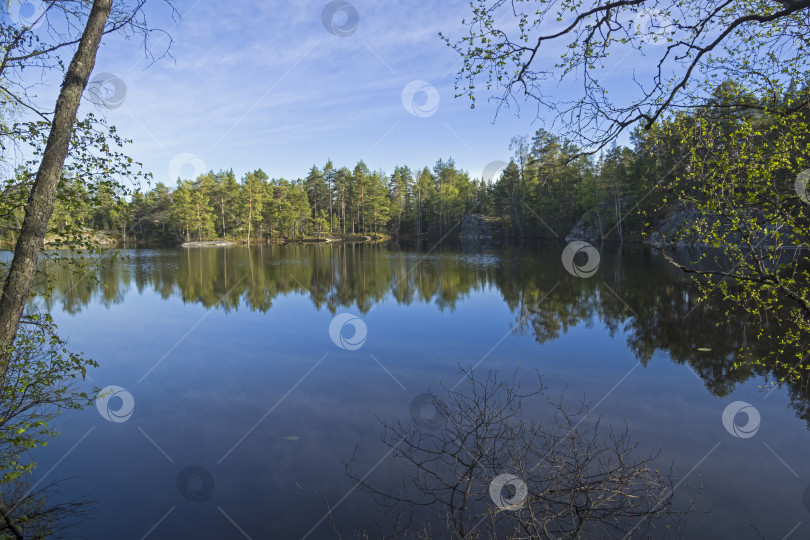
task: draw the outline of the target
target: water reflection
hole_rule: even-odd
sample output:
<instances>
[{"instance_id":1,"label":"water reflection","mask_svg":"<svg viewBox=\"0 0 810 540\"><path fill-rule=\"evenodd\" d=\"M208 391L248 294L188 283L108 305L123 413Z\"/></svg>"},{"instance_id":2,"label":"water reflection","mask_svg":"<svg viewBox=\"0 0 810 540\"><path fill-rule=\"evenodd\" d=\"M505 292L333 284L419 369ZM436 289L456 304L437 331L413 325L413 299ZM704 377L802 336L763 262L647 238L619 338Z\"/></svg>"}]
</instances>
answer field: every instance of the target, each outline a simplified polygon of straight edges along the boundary
<instances>
[{"instance_id":1,"label":"water reflection","mask_svg":"<svg viewBox=\"0 0 810 540\"><path fill-rule=\"evenodd\" d=\"M756 330L741 312L732 315L731 322L719 324L727 307L716 297L701 302L687 278L662 259L647 250L614 252L603 250L599 271L590 279L577 278L564 271L559 256L562 246L510 247L493 250L438 250L431 253L360 244L331 244L161 250L131 250L120 253L125 257L109 258L86 272L76 272L46 261L52 293L44 302L48 308L75 313L91 302L107 305L123 302L127 291L153 289L165 299L178 296L184 303L199 303L207 308L228 311L245 308L266 313L281 294L307 294L315 307L333 312L351 308L367 314L379 302L394 301L399 304L433 303L442 311L452 311L474 292L496 289L514 315L513 333L533 336L540 344L556 339L579 323L602 325L610 335L626 334L628 347L643 365L647 365L657 351L665 351L673 362L687 366L702 379L707 389L716 396L727 396L737 385L754 377L777 379L782 374L767 365L751 365L739 350L744 344L751 356L757 353ZM810 425L807 383L786 383L793 410Z\"/></svg>"}]
</instances>

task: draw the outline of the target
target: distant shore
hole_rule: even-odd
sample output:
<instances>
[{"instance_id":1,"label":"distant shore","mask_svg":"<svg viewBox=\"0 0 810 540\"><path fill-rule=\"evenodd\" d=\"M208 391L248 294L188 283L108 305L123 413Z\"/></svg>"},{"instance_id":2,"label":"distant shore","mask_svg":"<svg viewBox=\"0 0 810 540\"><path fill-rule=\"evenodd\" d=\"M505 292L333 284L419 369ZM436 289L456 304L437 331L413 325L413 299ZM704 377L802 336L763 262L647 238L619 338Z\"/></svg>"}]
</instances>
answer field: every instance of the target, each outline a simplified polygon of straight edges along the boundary
<instances>
[{"instance_id":1,"label":"distant shore","mask_svg":"<svg viewBox=\"0 0 810 540\"><path fill-rule=\"evenodd\" d=\"M244 239L223 239L192 241L184 242L179 245L182 247L225 247L239 245L281 245L295 243L374 243L387 242L391 240L390 236L381 234L377 235L330 235L324 234L320 236L308 236L297 238L269 238L263 239L255 238L248 241Z\"/></svg>"}]
</instances>

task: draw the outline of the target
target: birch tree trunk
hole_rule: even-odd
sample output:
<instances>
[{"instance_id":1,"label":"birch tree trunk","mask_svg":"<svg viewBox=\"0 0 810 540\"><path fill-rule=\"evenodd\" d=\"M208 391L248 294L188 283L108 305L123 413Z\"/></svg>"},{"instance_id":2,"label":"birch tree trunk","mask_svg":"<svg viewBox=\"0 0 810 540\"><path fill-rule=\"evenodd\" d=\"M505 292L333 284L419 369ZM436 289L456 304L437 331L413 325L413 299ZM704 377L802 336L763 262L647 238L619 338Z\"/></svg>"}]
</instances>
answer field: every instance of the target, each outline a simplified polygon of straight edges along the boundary
<instances>
[{"instance_id":1,"label":"birch tree trunk","mask_svg":"<svg viewBox=\"0 0 810 540\"><path fill-rule=\"evenodd\" d=\"M112 0L94 0L82 37L64 78L56 105L49 135L39 168L26 205L24 218L0 302L0 385L6 374L5 359L16 336L24 307L27 301L34 278L38 256L43 247L49 221L53 212L56 188L61 176L81 98L93 69L97 52L112 5Z\"/></svg>"}]
</instances>

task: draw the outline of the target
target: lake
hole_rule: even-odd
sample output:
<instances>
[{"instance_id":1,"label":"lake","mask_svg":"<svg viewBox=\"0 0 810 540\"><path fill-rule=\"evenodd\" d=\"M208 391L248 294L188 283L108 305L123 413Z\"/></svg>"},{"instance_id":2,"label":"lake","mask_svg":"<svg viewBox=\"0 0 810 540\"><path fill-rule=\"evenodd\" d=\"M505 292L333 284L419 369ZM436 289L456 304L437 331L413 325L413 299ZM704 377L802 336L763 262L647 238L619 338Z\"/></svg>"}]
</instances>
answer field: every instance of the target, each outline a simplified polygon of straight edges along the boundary
<instances>
[{"instance_id":1,"label":"lake","mask_svg":"<svg viewBox=\"0 0 810 540\"><path fill-rule=\"evenodd\" d=\"M740 345L755 339L743 316L717 326L723 307L715 298L701 302L688 280L651 249L604 248L593 276L574 276L562 263L563 244L497 248L443 247L435 250L354 244L323 244L216 248L119 250L120 256L98 271L75 275L49 265L54 289L46 304L71 348L99 361L86 387L112 388L110 398L61 420L61 436L34 454L36 480L66 479L61 488L65 499L84 497L98 501L90 518L72 532L81 538L336 538L324 498L329 501L335 526L348 538L356 530L375 530L374 500L345 474L344 462L355 456L354 471L379 485L396 485L402 471L381 442L381 420L409 422L412 403L420 395L463 380L459 366L512 375L530 385L540 373L548 395L576 401L584 398L604 426L627 427L640 453L657 453L663 470L674 464L680 480L677 490L702 486L698 508L688 519L686 535L694 538L810 538L810 446L808 393L789 384L765 389L773 378L767 367L732 369ZM727 407L735 423L722 422Z\"/></svg>"}]
</instances>

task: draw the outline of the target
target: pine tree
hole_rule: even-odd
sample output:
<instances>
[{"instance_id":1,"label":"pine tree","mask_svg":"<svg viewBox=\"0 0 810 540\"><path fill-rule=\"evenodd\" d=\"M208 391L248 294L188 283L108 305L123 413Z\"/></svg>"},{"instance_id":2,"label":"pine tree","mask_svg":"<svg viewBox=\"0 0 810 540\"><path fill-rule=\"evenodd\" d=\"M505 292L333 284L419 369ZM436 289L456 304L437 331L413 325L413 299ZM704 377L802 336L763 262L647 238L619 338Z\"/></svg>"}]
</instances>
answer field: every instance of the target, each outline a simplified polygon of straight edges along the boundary
<instances>
[{"instance_id":1,"label":"pine tree","mask_svg":"<svg viewBox=\"0 0 810 540\"><path fill-rule=\"evenodd\" d=\"M348 202L350 194L350 187L352 183L352 175L348 168L343 167L336 172L334 184L335 193L338 209L340 213L340 227L342 235L346 233L346 214Z\"/></svg>"},{"instance_id":2,"label":"pine tree","mask_svg":"<svg viewBox=\"0 0 810 540\"><path fill-rule=\"evenodd\" d=\"M264 202L265 188L265 183L268 177L260 168L254 171L246 174L243 180L242 193L242 201L243 215L246 215L247 243L249 244L251 240L253 232L258 228L261 234L262 210Z\"/></svg>"},{"instance_id":3,"label":"pine tree","mask_svg":"<svg viewBox=\"0 0 810 540\"><path fill-rule=\"evenodd\" d=\"M186 242L190 241L190 231L192 221L194 217L194 208L191 197L190 182L186 181L179 181L178 186L172 194L171 200L172 206L172 220L176 229L178 229Z\"/></svg>"},{"instance_id":4,"label":"pine tree","mask_svg":"<svg viewBox=\"0 0 810 540\"><path fill-rule=\"evenodd\" d=\"M353 172L349 192L351 204L351 208L352 234L356 234L355 225L357 226L357 232L361 232L365 233L365 224L363 221L363 216L366 205L366 197L369 190L370 180L370 171L362 159L356 165Z\"/></svg>"},{"instance_id":5,"label":"pine tree","mask_svg":"<svg viewBox=\"0 0 810 540\"><path fill-rule=\"evenodd\" d=\"M389 188L391 203L391 215L392 219L391 228L391 233L395 238L399 236L400 230L403 222L406 218L407 207L410 189L413 181L412 174L408 167L402 167L396 166L389 184Z\"/></svg>"},{"instance_id":6,"label":"pine tree","mask_svg":"<svg viewBox=\"0 0 810 540\"><path fill-rule=\"evenodd\" d=\"M215 233L213 218L213 209L210 204L210 200L205 189L198 188L191 191L190 195L191 217L190 224L191 228L197 232L197 237L199 241L212 237Z\"/></svg>"},{"instance_id":7,"label":"pine tree","mask_svg":"<svg viewBox=\"0 0 810 540\"><path fill-rule=\"evenodd\" d=\"M379 235L380 229L380 225L388 222L390 214L390 202L388 189L385 174L381 171L376 171L370 175L366 195L366 206L364 214L364 224L368 224L373 230L375 236Z\"/></svg>"},{"instance_id":8,"label":"pine tree","mask_svg":"<svg viewBox=\"0 0 810 540\"><path fill-rule=\"evenodd\" d=\"M239 196L239 186L232 170L227 171L222 171L214 176L214 183L212 191L212 204L216 211L219 215L217 221L220 236L225 237L235 228L234 209L236 201Z\"/></svg>"},{"instance_id":9,"label":"pine tree","mask_svg":"<svg viewBox=\"0 0 810 540\"><path fill-rule=\"evenodd\" d=\"M416 232L417 236L420 236L426 232L432 219L431 211L431 207L435 198L435 179L430 171L428 167L424 167L420 173L414 185L414 193Z\"/></svg>"},{"instance_id":10,"label":"pine tree","mask_svg":"<svg viewBox=\"0 0 810 540\"><path fill-rule=\"evenodd\" d=\"M328 189L324 176L318 167L313 165L304 183L304 187L307 194L311 210L311 217L314 219L319 216L319 211L324 209L328 204L328 199L327 195Z\"/></svg>"},{"instance_id":11,"label":"pine tree","mask_svg":"<svg viewBox=\"0 0 810 540\"><path fill-rule=\"evenodd\" d=\"M325 193L326 203L324 206L324 211L328 206L328 212L330 229L334 229L334 211L333 209L336 191L337 173L331 160L328 160L323 169L323 175L325 182Z\"/></svg>"}]
</instances>

